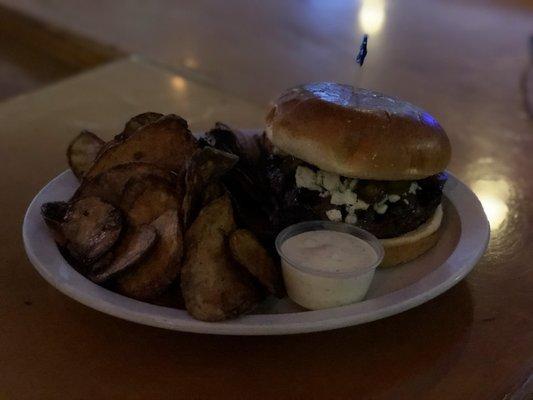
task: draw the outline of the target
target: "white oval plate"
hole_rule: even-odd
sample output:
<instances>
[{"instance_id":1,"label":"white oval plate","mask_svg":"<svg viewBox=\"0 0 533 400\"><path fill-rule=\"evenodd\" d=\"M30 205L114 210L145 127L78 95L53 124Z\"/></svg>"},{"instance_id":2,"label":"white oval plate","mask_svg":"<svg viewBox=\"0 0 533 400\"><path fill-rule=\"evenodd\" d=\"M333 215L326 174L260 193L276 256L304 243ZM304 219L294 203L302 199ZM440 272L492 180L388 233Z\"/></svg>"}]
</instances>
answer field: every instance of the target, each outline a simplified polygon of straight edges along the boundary
<instances>
[{"instance_id":1,"label":"white oval plate","mask_svg":"<svg viewBox=\"0 0 533 400\"><path fill-rule=\"evenodd\" d=\"M476 196L461 182L451 174L445 188L445 216L441 240L434 248L416 260L401 266L377 271L366 300L352 305L317 311L306 311L288 300L267 299L253 313L229 321L210 323L195 320L184 311L137 301L112 292L93 283L74 270L60 254L40 214L41 205L46 202L69 199L79 184L69 169L59 175L45 186L32 201L26 213L23 224L23 238L27 255L37 270L49 283L68 296L92 308L117 317L143 324L175 330L200 333L242 335L265 335L288 334L327 330L365 323L399 313L426 302L447 290L465 277L482 255L488 243L490 228L481 205Z\"/></svg>"}]
</instances>

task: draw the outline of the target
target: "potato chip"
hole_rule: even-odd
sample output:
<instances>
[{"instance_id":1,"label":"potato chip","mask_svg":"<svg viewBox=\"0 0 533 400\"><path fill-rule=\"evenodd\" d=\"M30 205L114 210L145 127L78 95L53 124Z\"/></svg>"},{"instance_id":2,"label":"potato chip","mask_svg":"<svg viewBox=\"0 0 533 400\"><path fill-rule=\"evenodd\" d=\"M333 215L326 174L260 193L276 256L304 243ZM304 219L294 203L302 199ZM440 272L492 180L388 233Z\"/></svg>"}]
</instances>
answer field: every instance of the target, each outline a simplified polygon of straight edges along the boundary
<instances>
[{"instance_id":1,"label":"potato chip","mask_svg":"<svg viewBox=\"0 0 533 400\"><path fill-rule=\"evenodd\" d=\"M177 213L177 210L168 210L150 224L157 231L158 237L158 241L150 256L124 275L118 278L116 287L119 292L127 296L141 300L150 300L164 291L176 278L180 272L183 249L183 241Z\"/></svg>"},{"instance_id":2,"label":"potato chip","mask_svg":"<svg viewBox=\"0 0 533 400\"><path fill-rule=\"evenodd\" d=\"M116 166L98 175L91 178L85 178L78 189L73 196L73 200L92 196L96 196L116 206L120 205L125 185L132 178L144 179L149 176L155 176L165 180L170 184L174 185L174 181L177 177L169 171L160 168L154 165L140 162L133 162Z\"/></svg>"},{"instance_id":3,"label":"potato chip","mask_svg":"<svg viewBox=\"0 0 533 400\"><path fill-rule=\"evenodd\" d=\"M69 165L76 177L81 180L85 174L91 167L98 154L105 143L105 142L93 133L86 130L83 130L79 135L75 137L68 147L67 152L67 157Z\"/></svg>"}]
</instances>

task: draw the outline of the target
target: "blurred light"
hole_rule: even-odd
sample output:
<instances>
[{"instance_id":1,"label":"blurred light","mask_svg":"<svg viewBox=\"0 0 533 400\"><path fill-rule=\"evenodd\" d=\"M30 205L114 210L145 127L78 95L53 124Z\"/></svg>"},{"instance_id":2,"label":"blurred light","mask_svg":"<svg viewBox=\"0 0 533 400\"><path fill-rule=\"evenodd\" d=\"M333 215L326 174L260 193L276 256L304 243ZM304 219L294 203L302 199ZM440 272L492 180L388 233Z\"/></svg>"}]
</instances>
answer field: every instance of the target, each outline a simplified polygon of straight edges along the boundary
<instances>
[{"instance_id":1,"label":"blurred light","mask_svg":"<svg viewBox=\"0 0 533 400\"><path fill-rule=\"evenodd\" d=\"M175 76L171 78L171 84L174 89L178 91L184 91L186 87L187 83L185 79L183 77L179 76Z\"/></svg>"},{"instance_id":2,"label":"blurred light","mask_svg":"<svg viewBox=\"0 0 533 400\"><path fill-rule=\"evenodd\" d=\"M504 179L491 180L485 179L480 179L473 183L472 188L480 200L491 226L491 230L497 230L505 220L509 212L508 202L510 195L510 184Z\"/></svg>"},{"instance_id":3,"label":"blurred light","mask_svg":"<svg viewBox=\"0 0 533 400\"><path fill-rule=\"evenodd\" d=\"M359 25L361 32L366 33L370 35L378 33L382 29L385 19L385 0L362 0L358 15L358 19Z\"/></svg>"},{"instance_id":4,"label":"blurred light","mask_svg":"<svg viewBox=\"0 0 533 400\"><path fill-rule=\"evenodd\" d=\"M198 67L198 60L193 57L186 57L184 61L184 65L188 68L195 69Z\"/></svg>"}]
</instances>

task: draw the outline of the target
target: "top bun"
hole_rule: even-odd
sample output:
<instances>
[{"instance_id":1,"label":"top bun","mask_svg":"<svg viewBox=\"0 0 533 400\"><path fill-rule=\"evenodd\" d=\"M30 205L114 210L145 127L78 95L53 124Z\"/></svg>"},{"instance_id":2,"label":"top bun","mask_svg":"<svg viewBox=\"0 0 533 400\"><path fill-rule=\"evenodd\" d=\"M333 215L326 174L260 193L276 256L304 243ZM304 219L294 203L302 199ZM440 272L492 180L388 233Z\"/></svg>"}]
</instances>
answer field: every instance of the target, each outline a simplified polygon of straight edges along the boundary
<instances>
[{"instance_id":1,"label":"top bun","mask_svg":"<svg viewBox=\"0 0 533 400\"><path fill-rule=\"evenodd\" d=\"M365 89L355 89L349 85L325 82L305 85L290 89L280 96L266 118L268 137L277 148L324 170L348 177L377 180L414 180L424 178L443 171L449 163L451 150L449 140L444 130L430 114L412 104Z\"/></svg>"}]
</instances>

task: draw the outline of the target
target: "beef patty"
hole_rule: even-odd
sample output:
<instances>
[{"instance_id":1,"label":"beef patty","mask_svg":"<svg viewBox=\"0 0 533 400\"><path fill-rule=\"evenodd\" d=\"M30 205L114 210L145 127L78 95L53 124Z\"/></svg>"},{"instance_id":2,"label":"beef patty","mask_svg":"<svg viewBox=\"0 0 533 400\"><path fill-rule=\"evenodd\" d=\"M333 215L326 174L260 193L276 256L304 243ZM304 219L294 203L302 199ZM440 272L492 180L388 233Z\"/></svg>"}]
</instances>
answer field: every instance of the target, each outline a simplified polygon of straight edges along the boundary
<instances>
[{"instance_id":1,"label":"beef patty","mask_svg":"<svg viewBox=\"0 0 533 400\"><path fill-rule=\"evenodd\" d=\"M447 178L445 172L415 181L390 181L359 180L354 190L358 198L370 204L367 210L356 210L357 222L353 224L372 233L379 238L388 238L395 237L416 229L430 218L434 213L442 198L442 191ZM272 191L275 195L278 207L271 216L271 223L279 229L300 221L327 219L325 212L334 209L339 210L344 220L347 213L344 206L338 206L330 203L330 196L320 195L320 192L296 187L295 176L296 168L301 165L313 169L317 169L302 161L291 156L270 155L266 164L266 174ZM387 195L396 195L400 198L394 202L387 202L386 212L378 213L372 205L381 202ZM413 182L418 185L417 190L409 190Z\"/></svg>"}]
</instances>

